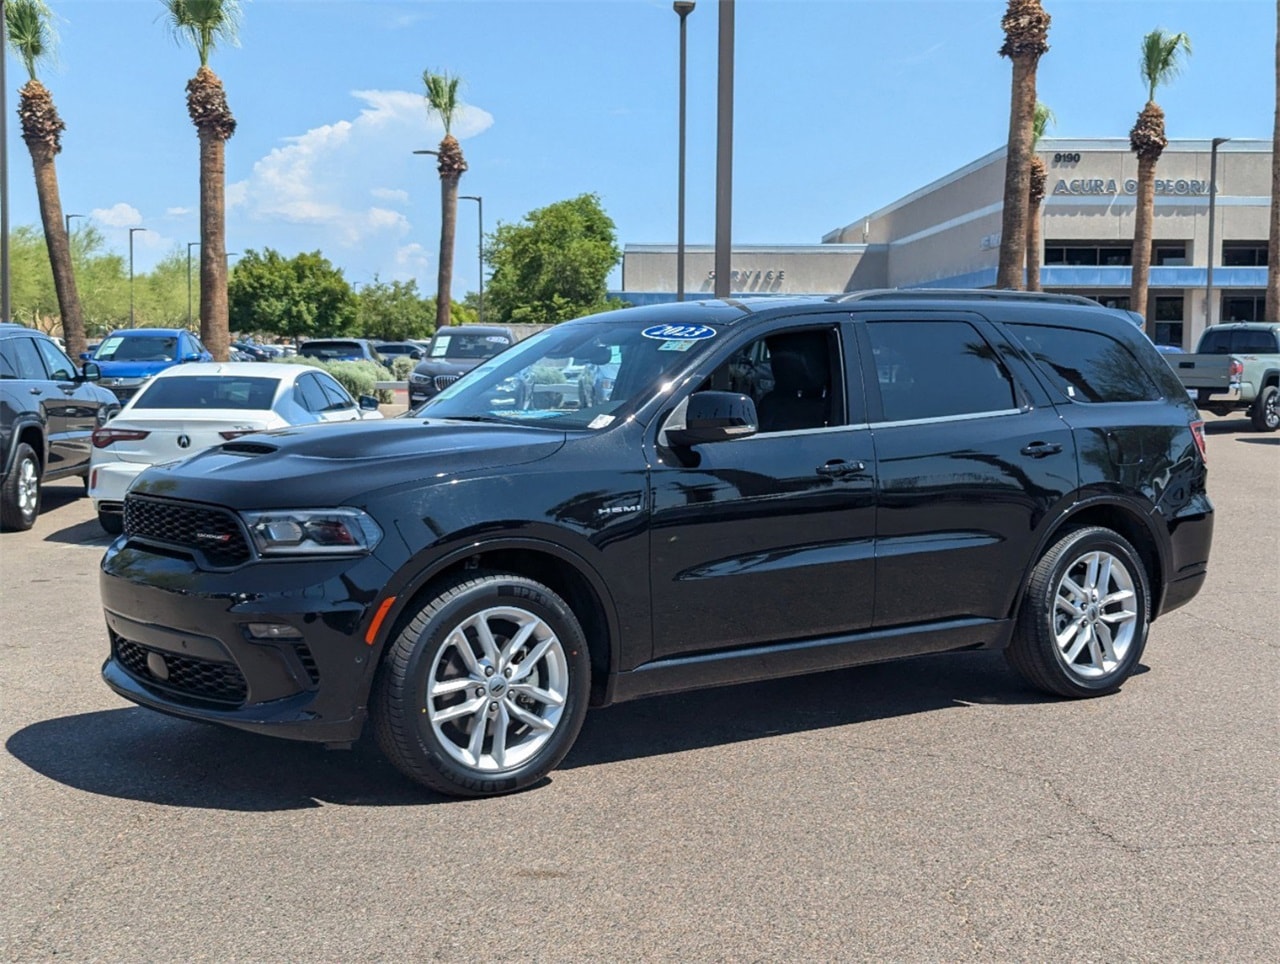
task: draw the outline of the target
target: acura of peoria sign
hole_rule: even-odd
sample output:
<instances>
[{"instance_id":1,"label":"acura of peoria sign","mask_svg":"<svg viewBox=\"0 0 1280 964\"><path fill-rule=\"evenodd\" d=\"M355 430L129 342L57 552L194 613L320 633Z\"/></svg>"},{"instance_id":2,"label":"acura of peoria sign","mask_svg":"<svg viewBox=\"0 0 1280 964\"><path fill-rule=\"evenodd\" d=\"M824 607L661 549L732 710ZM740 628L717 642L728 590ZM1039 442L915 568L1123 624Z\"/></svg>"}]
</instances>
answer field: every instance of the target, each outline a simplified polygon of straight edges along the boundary
<instances>
[{"instance_id":1,"label":"acura of peoria sign","mask_svg":"<svg viewBox=\"0 0 1280 964\"><path fill-rule=\"evenodd\" d=\"M1137 179L1126 179L1122 181L1115 179L1059 179L1053 190L1053 195L1135 195L1138 187ZM1155 194L1160 195L1197 196L1209 196L1209 182L1204 180L1188 179L1155 179Z\"/></svg>"}]
</instances>

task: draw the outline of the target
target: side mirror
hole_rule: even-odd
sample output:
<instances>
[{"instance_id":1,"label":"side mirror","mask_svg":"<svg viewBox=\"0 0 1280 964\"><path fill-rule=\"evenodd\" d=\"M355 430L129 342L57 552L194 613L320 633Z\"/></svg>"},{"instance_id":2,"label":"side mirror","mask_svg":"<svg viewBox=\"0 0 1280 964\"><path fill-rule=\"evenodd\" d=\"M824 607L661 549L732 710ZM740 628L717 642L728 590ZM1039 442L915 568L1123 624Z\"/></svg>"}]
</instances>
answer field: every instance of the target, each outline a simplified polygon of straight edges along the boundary
<instances>
[{"instance_id":1,"label":"side mirror","mask_svg":"<svg viewBox=\"0 0 1280 964\"><path fill-rule=\"evenodd\" d=\"M695 393L689 397L683 409L674 412L664 429L668 443L674 446L690 446L747 437L758 432L758 418L754 402L750 397L733 392L706 391Z\"/></svg>"},{"instance_id":2,"label":"side mirror","mask_svg":"<svg viewBox=\"0 0 1280 964\"><path fill-rule=\"evenodd\" d=\"M101 376L101 372L100 367L97 363L86 361L82 367L83 375L83 379L88 382L95 382L100 380ZM86 358L87 353L81 355Z\"/></svg>"},{"instance_id":3,"label":"side mirror","mask_svg":"<svg viewBox=\"0 0 1280 964\"><path fill-rule=\"evenodd\" d=\"M379 408L379 401L375 396L367 395L361 395L359 398L359 408L364 411L377 411Z\"/></svg>"},{"instance_id":4,"label":"side mirror","mask_svg":"<svg viewBox=\"0 0 1280 964\"><path fill-rule=\"evenodd\" d=\"M416 361L421 359L423 356L421 351L417 350L409 351L409 356L411 359Z\"/></svg>"},{"instance_id":5,"label":"side mirror","mask_svg":"<svg viewBox=\"0 0 1280 964\"><path fill-rule=\"evenodd\" d=\"M91 352L86 351L79 354L79 360L84 361L88 361L92 356Z\"/></svg>"},{"instance_id":6,"label":"side mirror","mask_svg":"<svg viewBox=\"0 0 1280 964\"><path fill-rule=\"evenodd\" d=\"M181 358L181 363L198 362L202 359L200 353L189 353Z\"/></svg>"}]
</instances>

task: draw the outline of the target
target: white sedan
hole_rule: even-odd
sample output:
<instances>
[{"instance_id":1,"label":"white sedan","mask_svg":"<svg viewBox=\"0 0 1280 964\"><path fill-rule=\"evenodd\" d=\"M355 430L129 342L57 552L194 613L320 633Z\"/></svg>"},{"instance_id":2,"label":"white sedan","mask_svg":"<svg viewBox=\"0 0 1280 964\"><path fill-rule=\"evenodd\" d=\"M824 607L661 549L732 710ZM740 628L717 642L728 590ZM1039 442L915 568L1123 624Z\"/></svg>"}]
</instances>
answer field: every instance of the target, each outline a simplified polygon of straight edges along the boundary
<instances>
[{"instance_id":1,"label":"white sedan","mask_svg":"<svg viewBox=\"0 0 1280 964\"><path fill-rule=\"evenodd\" d=\"M362 395L358 402L328 373L311 367L288 364L235 362L227 363L195 363L172 367L155 374L109 423L93 432L88 490L103 529L112 535L122 532L124 495L135 477L151 465L182 458L245 434L296 425L381 418L376 398Z\"/></svg>"}]
</instances>

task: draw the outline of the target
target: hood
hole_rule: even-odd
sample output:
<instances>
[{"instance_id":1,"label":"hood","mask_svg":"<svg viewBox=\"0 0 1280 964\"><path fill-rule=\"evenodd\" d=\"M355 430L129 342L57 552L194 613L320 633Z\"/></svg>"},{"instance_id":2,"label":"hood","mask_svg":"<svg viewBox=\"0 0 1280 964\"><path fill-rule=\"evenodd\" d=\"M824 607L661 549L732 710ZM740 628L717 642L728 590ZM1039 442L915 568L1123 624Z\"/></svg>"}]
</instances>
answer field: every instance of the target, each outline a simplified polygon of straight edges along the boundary
<instances>
[{"instance_id":1,"label":"hood","mask_svg":"<svg viewBox=\"0 0 1280 964\"><path fill-rule=\"evenodd\" d=\"M171 360L163 361L101 361L89 359L99 366L103 382L113 378L138 378L147 377L172 366L177 363Z\"/></svg>"},{"instance_id":2,"label":"hood","mask_svg":"<svg viewBox=\"0 0 1280 964\"><path fill-rule=\"evenodd\" d=\"M370 494L389 487L412 483L439 484L469 473L515 466L547 457L564 445L565 433L530 426L431 419L391 419L380 421L301 426L248 435L178 462L148 469L130 491L230 506L239 509L363 505Z\"/></svg>"}]
</instances>

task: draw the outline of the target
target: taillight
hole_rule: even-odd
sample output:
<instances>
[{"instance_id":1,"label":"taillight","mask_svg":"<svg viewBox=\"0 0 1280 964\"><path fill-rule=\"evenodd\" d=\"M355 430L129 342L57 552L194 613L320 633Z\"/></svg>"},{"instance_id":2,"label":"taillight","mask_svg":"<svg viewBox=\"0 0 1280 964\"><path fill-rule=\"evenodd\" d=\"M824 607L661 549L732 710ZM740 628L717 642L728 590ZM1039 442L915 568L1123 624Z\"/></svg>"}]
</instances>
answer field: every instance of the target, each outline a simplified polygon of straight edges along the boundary
<instances>
[{"instance_id":1,"label":"taillight","mask_svg":"<svg viewBox=\"0 0 1280 964\"><path fill-rule=\"evenodd\" d=\"M1229 366L1229 377L1233 379L1238 379L1243 373L1244 367L1241 361L1235 358L1231 358Z\"/></svg>"},{"instance_id":2,"label":"taillight","mask_svg":"<svg viewBox=\"0 0 1280 964\"><path fill-rule=\"evenodd\" d=\"M1207 455L1206 444L1204 434L1204 422L1200 420L1189 422L1189 426L1195 442L1203 460L1207 463Z\"/></svg>"},{"instance_id":3,"label":"taillight","mask_svg":"<svg viewBox=\"0 0 1280 964\"><path fill-rule=\"evenodd\" d=\"M148 437L150 433L146 431L123 429L107 427L103 427L94 430L91 437L93 446L100 449L106 448L116 442L131 441L139 441Z\"/></svg>"}]
</instances>

